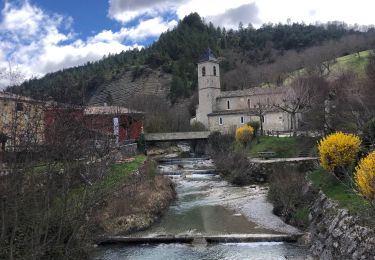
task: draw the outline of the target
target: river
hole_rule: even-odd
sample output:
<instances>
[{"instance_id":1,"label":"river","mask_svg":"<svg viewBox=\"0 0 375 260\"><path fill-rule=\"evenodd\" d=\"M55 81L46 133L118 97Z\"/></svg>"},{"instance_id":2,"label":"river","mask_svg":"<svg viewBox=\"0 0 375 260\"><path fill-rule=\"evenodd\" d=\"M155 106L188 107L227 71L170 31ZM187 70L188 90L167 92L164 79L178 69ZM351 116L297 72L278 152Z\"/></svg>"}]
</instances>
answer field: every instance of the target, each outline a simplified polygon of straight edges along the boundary
<instances>
[{"instance_id":1,"label":"river","mask_svg":"<svg viewBox=\"0 0 375 260\"><path fill-rule=\"evenodd\" d=\"M298 233L296 229L283 223L280 219L272 214L272 206L265 199L267 187L253 185L245 187L236 187L220 179L216 173L212 161L204 158L186 158L184 159L170 159L160 162L158 166L161 174L167 175L175 181L178 198L161 219L148 230L132 234L132 236L197 235L267 234ZM275 242L257 242L255 243L219 243L213 244L209 243L177 244L153 244L110 246L99 247L94 258L111 260L120 259L248 259L304 259L309 258L306 248L293 243Z\"/></svg>"}]
</instances>

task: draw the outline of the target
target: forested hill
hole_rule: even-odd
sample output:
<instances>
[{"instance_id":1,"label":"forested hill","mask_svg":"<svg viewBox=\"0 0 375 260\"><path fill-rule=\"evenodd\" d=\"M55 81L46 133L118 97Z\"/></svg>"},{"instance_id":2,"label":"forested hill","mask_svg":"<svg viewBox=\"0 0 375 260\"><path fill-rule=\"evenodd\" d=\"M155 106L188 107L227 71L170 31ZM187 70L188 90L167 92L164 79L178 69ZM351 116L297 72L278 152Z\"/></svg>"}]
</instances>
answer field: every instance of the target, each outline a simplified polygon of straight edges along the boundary
<instances>
[{"instance_id":1,"label":"forested hill","mask_svg":"<svg viewBox=\"0 0 375 260\"><path fill-rule=\"evenodd\" d=\"M157 42L146 48L141 50L136 49L105 57L99 61L45 75L43 78L29 80L17 87L11 87L6 90L41 99L48 99L52 98L57 101L79 104L85 104L95 95L102 92L108 84L116 82L131 82L140 77L145 68L172 75L167 77L171 82L164 87L169 89L169 98L174 101L181 97L190 97L197 88L196 73L196 63L200 55L207 47L211 48L220 59L224 89L231 89L251 87L263 82L281 82L285 73L307 66L314 66L322 61L331 59L345 54L368 49L374 38L374 33L373 29L366 32L359 32L341 23L330 23L322 25L309 25L296 23L290 24L266 24L258 29L240 24L238 30L228 30L205 23L197 13L193 13L181 20L175 28L162 34ZM129 80L121 80L125 77L132 78Z\"/></svg>"}]
</instances>

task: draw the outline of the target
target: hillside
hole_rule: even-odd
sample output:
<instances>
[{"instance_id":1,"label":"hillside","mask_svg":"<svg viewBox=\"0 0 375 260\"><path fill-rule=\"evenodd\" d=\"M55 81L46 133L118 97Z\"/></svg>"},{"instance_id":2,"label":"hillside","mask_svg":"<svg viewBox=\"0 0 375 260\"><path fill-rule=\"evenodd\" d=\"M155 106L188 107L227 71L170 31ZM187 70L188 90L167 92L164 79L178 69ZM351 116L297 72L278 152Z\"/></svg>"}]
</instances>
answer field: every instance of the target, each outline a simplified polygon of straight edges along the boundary
<instances>
[{"instance_id":1,"label":"hillside","mask_svg":"<svg viewBox=\"0 0 375 260\"><path fill-rule=\"evenodd\" d=\"M120 79L111 81L108 83L103 84L93 93L88 101L88 105L102 105L105 103L127 106L135 96L143 95L156 96L163 98L167 97L169 93L169 87L172 76L157 69L153 70L147 67L139 68L127 71ZM139 71L139 76L135 76L135 71Z\"/></svg>"},{"instance_id":2,"label":"hillside","mask_svg":"<svg viewBox=\"0 0 375 260\"><path fill-rule=\"evenodd\" d=\"M340 71L344 69L353 71L355 74L362 78L365 77L366 67L368 63L371 52L370 50L366 50L361 52L355 53L337 58L334 65L332 67L333 75L337 74Z\"/></svg>"},{"instance_id":3,"label":"hillside","mask_svg":"<svg viewBox=\"0 0 375 260\"><path fill-rule=\"evenodd\" d=\"M366 67L368 64L372 50L366 50L342 56L331 60L325 61L319 65L319 68L315 68L326 78L329 80L333 80L341 76L344 71L350 71L355 74L357 78L362 79L367 77L366 72ZM310 68L304 68L291 72L285 76L285 80L283 81L283 85L287 85L291 83L297 77L306 74ZM261 86L276 86L276 84L270 84L262 83ZM329 71L327 67L329 63ZM322 64L326 63L326 65Z\"/></svg>"},{"instance_id":4,"label":"hillside","mask_svg":"<svg viewBox=\"0 0 375 260\"><path fill-rule=\"evenodd\" d=\"M262 82L280 82L287 73L307 66L301 57L305 51L310 49L319 52L312 56L320 58L313 60L315 64L340 56L369 48L368 43L372 32L363 33L355 31L342 23L330 23L318 26L295 23L289 25L277 24L268 24L256 29L250 25L245 28L241 24L237 30L228 30L205 23L197 13L189 15L182 19L174 29L163 33L157 41L149 47L141 50L128 51L106 57L99 61L49 74L39 79L31 79L19 86L9 88L6 90L40 99L53 99L58 101L79 104L98 104L104 101L124 104L130 95L143 91L165 95L174 103L180 99L192 96L196 91L197 86L195 65L201 53L209 46L221 60L222 85L224 90L253 87L258 85ZM327 51L328 46L326 42L333 42L336 51Z\"/></svg>"}]
</instances>

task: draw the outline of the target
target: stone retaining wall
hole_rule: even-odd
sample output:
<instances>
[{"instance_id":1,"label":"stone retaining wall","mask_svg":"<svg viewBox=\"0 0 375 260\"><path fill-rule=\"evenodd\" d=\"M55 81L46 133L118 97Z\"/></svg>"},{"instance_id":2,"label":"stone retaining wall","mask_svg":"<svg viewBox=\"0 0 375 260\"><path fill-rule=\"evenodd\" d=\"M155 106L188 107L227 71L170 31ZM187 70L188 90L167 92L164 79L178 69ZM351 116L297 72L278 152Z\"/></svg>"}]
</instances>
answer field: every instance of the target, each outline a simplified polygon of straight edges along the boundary
<instances>
[{"instance_id":1,"label":"stone retaining wall","mask_svg":"<svg viewBox=\"0 0 375 260\"><path fill-rule=\"evenodd\" d=\"M135 143L130 143L132 144L128 144L120 146L119 149L122 155L125 156L132 156L136 155L138 151L137 150L137 144Z\"/></svg>"},{"instance_id":2,"label":"stone retaining wall","mask_svg":"<svg viewBox=\"0 0 375 260\"><path fill-rule=\"evenodd\" d=\"M320 191L316 200L311 209L311 223L310 227L311 237L311 253L321 259L367 259L365 260L375 259L375 230L359 225L357 219L352 216L350 216L347 210L338 208L338 204L328 198Z\"/></svg>"},{"instance_id":3,"label":"stone retaining wall","mask_svg":"<svg viewBox=\"0 0 375 260\"><path fill-rule=\"evenodd\" d=\"M301 172L306 172L315 169L318 162L318 159L311 159L303 160L303 158L299 158L295 160L282 159L266 160L258 160L251 159L249 160L250 166L253 170L253 174L257 182L267 182L269 177L274 173L281 173L282 169L286 169L293 168Z\"/></svg>"}]
</instances>

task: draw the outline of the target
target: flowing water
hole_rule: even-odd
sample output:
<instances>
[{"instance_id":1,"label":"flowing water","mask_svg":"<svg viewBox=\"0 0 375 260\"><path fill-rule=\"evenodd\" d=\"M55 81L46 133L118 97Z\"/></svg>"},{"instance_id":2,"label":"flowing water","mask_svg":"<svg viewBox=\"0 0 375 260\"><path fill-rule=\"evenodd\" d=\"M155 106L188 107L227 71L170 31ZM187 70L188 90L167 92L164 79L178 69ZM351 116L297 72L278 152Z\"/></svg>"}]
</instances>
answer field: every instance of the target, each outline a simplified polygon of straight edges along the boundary
<instances>
[{"instance_id":1,"label":"flowing water","mask_svg":"<svg viewBox=\"0 0 375 260\"><path fill-rule=\"evenodd\" d=\"M193 235L257 234L279 234L280 230L267 227L255 218L251 220L238 209L242 207L252 198L257 199L260 194L265 194L267 188L258 186L239 187L233 186L222 180L216 174L212 160L201 158L187 158L185 159L168 159L159 163L159 167L161 174L167 175L175 181L178 198L161 219L148 230L133 234L133 236ZM108 246L99 248L95 258L112 260L117 259L238 259L306 259L307 252L305 248L294 244L277 242L262 242L258 243L251 243L187 244L164 244L152 245L148 244L125 246ZM267 216L258 219L267 221Z\"/></svg>"}]
</instances>

